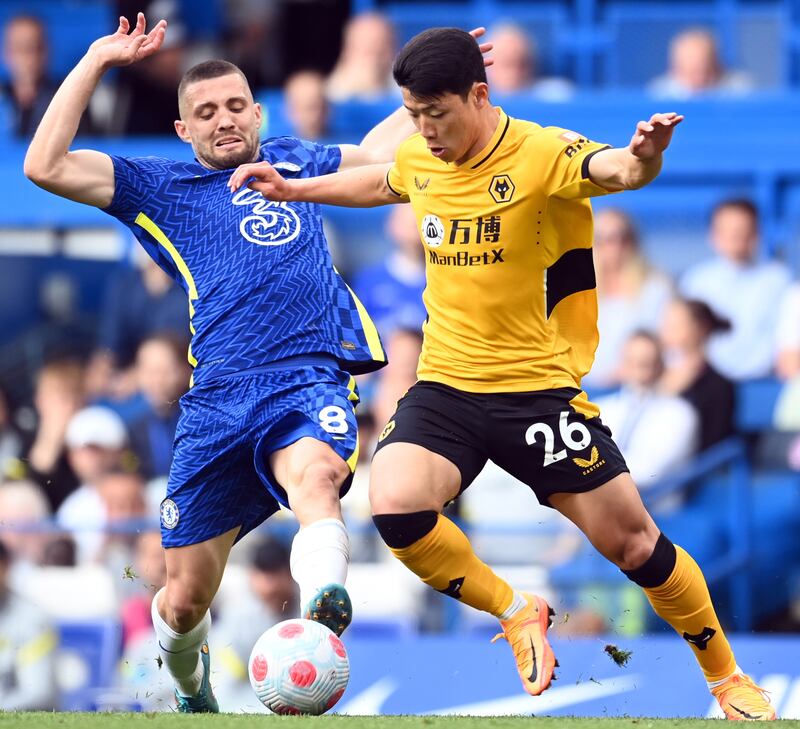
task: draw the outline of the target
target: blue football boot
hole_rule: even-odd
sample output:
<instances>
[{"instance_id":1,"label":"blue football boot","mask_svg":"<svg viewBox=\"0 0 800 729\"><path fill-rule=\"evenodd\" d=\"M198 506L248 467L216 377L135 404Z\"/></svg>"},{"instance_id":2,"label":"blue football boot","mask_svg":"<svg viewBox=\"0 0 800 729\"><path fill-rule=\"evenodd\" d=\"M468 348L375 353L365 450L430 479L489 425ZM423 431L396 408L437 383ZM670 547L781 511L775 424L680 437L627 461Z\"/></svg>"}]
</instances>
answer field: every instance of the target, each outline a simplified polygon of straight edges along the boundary
<instances>
[{"instance_id":1,"label":"blue football boot","mask_svg":"<svg viewBox=\"0 0 800 729\"><path fill-rule=\"evenodd\" d=\"M210 655L207 641L202 644L201 651L201 659L204 671L200 689L197 696L190 697L182 696L176 691L177 712L182 713L219 713L219 705L213 693L210 683Z\"/></svg>"}]
</instances>

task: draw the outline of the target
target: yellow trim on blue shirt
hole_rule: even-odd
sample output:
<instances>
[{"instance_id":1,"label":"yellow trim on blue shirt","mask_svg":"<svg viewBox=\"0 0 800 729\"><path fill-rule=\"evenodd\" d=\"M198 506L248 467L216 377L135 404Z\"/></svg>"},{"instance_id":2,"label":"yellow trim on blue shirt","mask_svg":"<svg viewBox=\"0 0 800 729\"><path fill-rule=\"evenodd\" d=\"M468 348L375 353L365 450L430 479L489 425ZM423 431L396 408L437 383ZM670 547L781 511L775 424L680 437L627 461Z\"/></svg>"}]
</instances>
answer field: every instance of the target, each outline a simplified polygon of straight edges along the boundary
<instances>
[{"instance_id":1,"label":"yellow trim on blue shirt","mask_svg":"<svg viewBox=\"0 0 800 729\"><path fill-rule=\"evenodd\" d=\"M192 321L195 311L193 302L199 298L196 286L192 275L186 263L173 244L157 224L144 213L140 211L134 222L150 234L169 255L186 283L189 298L190 332L194 335L195 331ZM197 365L197 359L192 355L190 343L188 353L188 360L193 367Z\"/></svg>"},{"instance_id":2,"label":"yellow trim on blue shirt","mask_svg":"<svg viewBox=\"0 0 800 729\"><path fill-rule=\"evenodd\" d=\"M373 360L381 362L386 362L386 356L382 347L378 331L367 311L356 295L346 282L344 282L355 304L367 342L370 354Z\"/></svg>"}]
</instances>

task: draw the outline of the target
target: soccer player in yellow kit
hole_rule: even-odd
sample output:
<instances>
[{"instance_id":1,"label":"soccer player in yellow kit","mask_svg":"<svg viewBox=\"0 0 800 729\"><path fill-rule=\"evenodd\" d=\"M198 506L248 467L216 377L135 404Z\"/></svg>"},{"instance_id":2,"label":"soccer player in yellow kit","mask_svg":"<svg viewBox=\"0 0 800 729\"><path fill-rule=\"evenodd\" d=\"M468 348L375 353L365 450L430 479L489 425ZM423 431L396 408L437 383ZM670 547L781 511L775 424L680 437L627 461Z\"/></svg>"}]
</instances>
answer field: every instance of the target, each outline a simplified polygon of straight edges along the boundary
<instances>
[{"instance_id":1,"label":"soccer player in yellow kit","mask_svg":"<svg viewBox=\"0 0 800 729\"><path fill-rule=\"evenodd\" d=\"M657 176L674 129L684 118L672 112L639 123L628 147L614 150L570 131L511 118L491 103L481 54L470 35L451 27L425 31L406 44L395 61L394 76L419 132L400 146L393 165L376 165L317 178L285 180L265 162L240 167L230 180L234 190L247 183L273 201L306 201L360 207L411 201L427 256L426 320L417 383L406 393L380 437L372 465L370 495L376 528L395 556L432 588L497 617L514 653L525 691L536 696L549 686L557 662L546 637L552 611L541 597L516 592L476 556L466 536L440 512L469 485L489 458L532 489L540 501L560 511L582 529L594 546L644 590L654 610L690 644L711 690L729 719L774 719L776 714L765 693L740 670L713 608L704 577L691 557L662 533L644 507L621 454L579 383L591 366L598 338L590 197L644 186Z\"/></svg>"}]
</instances>

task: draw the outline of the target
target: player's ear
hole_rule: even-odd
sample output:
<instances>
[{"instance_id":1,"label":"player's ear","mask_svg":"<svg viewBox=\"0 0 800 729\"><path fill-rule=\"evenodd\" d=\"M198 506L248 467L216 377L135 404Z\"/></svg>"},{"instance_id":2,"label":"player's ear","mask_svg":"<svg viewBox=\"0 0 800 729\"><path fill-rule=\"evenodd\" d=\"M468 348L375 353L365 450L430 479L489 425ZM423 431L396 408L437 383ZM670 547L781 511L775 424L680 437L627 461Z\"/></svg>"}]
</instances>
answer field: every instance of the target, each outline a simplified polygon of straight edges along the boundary
<instances>
[{"instance_id":1,"label":"player's ear","mask_svg":"<svg viewBox=\"0 0 800 729\"><path fill-rule=\"evenodd\" d=\"M489 93L488 84L484 82L476 82L473 86L473 92L476 104L478 107L482 107L487 104L489 104Z\"/></svg>"},{"instance_id":2,"label":"player's ear","mask_svg":"<svg viewBox=\"0 0 800 729\"><path fill-rule=\"evenodd\" d=\"M254 113L258 128L260 128L262 124L263 118L263 114L262 105L258 102L254 102Z\"/></svg>"},{"instance_id":3,"label":"player's ear","mask_svg":"<svg viewBox=\"0 0 800 729\"><path fill-rule=\"evenodd\" d=\"M191 138L189 134L185 123L181 120L175 120L174 125L177 136L183 141L187 143L191 143Z\"/></svg>"}]
</instances>

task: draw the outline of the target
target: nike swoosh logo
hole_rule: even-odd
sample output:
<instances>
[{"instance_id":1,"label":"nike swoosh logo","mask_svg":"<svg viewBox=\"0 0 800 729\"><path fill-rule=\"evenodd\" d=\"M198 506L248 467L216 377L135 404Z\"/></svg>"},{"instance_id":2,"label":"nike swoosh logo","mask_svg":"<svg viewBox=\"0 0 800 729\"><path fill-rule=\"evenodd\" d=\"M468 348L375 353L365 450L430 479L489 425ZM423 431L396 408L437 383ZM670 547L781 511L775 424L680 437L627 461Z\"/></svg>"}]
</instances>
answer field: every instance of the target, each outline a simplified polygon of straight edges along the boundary
<instances>
[{"instance_id":1,"label":"nike swoosh logo","mask_svg":"<svg viewBox=\"0 0 800 729\"><path fill-rule=\"evenodd\" d=\"M532 654L532 658L533 664L531 673L528 679L530 683L535 683L538 675L537 660L535 648L532 639L530 639Z\"/></svg>"},{"instance_id":2,"label":"nike swoosh logo","mask_svg":"<svg viewBox=\"0 0 800 729\"><path fill-rule=\"evenodd\" d=\"M752 715L745 711L730 703L730 707L740 714L742 716L747 719L752 720L758 720L761 718L760 716Z\"/></svg>"}]
</instances>

